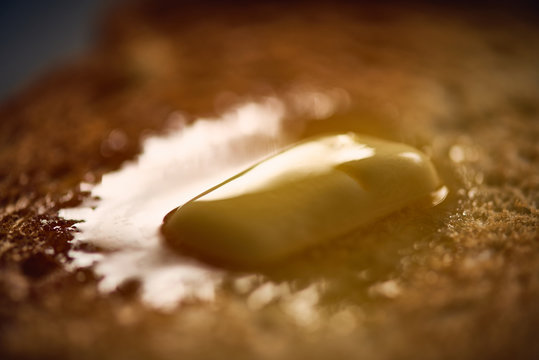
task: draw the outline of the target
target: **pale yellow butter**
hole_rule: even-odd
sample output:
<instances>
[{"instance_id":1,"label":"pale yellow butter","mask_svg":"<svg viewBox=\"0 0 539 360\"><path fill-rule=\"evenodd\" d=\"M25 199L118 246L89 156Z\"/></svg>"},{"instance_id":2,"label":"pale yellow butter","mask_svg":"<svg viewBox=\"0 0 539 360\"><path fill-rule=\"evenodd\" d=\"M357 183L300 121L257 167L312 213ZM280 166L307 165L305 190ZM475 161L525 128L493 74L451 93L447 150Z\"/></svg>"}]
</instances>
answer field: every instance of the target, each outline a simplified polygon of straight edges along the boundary
<instances>
[{"instance_id":1,"label":"pale yellow butter","mask_svg":"<svg viewBox=\"0 0 539 360\"><path fill-rule=\"evenodd\" d=\"M240 267L262 265L279 260L311 246L337 237L422 199L427 199L442 186L433 164L423 153L408 145L350 133L319 137L298 143L267 159L258 163L226 181L198 196L167 215L162 228L167 243L173 247L187 249L208 260Z\"/></svg>"}]
</instances>

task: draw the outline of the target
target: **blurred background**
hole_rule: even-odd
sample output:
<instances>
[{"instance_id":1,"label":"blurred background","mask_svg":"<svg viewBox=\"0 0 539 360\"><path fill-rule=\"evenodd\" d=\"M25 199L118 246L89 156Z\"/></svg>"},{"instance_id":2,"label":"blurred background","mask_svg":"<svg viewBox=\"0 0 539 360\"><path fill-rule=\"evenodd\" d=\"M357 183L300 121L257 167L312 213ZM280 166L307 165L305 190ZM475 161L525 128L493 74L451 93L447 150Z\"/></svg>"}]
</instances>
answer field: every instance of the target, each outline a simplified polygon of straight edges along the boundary
<instances>
[{"instance_id":1,"label":"blurred background","mask_svg":"<svg viewBox=\"0 0 539 360\"><path fill-rule=\"evenodd\" d=\"M53 67L64 63L81 54L91 45L101 20L108 9L128 0L51 0L47 1L33 0L26 0L1 2L0 11L0 103L37 77ZM485 11L498 10L514 12L515 16L536 18L539 2L531 0L518 0L509 2L501 0L491 1L482 0L468 1L442 1L438 0L430 3L463 7L482 7ZM232 1L216 2L221 6ZM188 7L190 1L184 1Z\"/></svg>"},{"instance_id":2,"label":"blurred background","mask_svg":"<svg viewBox=\"0 0 539 360\"><path fill-rule=\"evenodd\" d=\"M0 7L0 102L54 65L70 59L82 53L91 43L100 20L107 8L121 0L50 0L46 1L34 0L22 0L20 1L4 1Z\"/></svg>"}]
</instances>

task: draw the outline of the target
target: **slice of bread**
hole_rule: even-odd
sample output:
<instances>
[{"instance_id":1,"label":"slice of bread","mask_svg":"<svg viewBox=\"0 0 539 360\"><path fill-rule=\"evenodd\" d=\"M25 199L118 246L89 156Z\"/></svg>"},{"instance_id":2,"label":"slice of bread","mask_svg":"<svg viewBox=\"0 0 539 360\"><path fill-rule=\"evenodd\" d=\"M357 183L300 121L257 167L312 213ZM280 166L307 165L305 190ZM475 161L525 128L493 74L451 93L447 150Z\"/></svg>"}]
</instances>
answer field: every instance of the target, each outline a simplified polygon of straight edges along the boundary
<instances>
[{"instance_id":1,"label":"slice of bread","mask_svg":"<svg viewBox=\"0 0 539 360\"><path fill-rule=\"evenodd\" d=\"M539 325L539 254L537 202L539 198L539 29L531 15L522 12L405 4L385 6L346 3L281 3L148 2L127 6L108 16L99 43L86 58L46 76L2 106L0 116L0 358L202 359L395 358L521 359L539 357L536 329ZM253 277L230 273L213 303L190 302L165 314L145 306L138 295L140 285L135 278L107 296L99 293L98 280L92 270L69 270L75 220L58 218L60 208L73 206L92 196L79 187L80 182L97 183L103 174L136 157L143 137L166 130L171 113L181 111L190 119L217 113L243 99L298 93L305 89L344 92L350 106L326 121L311 121L301 136L349 130L407 143L428 152L450 192L447 200L432 211L409 209L325 247L321 247Z\"/></svg>"}]
</instances>

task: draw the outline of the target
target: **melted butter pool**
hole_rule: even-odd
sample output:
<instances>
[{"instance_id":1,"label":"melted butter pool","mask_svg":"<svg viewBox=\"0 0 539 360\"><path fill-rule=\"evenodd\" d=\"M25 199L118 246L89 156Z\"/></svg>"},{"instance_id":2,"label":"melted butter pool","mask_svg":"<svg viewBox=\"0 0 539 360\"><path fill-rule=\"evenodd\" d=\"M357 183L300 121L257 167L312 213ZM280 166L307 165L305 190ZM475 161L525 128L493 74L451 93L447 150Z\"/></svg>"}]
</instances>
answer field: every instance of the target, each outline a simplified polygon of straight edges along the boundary
<instances>
[{"instance_id":1,"label":"melted butter pool","mask_svg":"<svg viewBox=\"0 0 539 360\"><path fill-rule=\"evenodd\" d=\"M222 183L247 167L257 163L296 140L301 129L309 126L308 119L315 123L330 117L347 105L348 98L341 92L295 94L291 98L267 98L261 101L245 103L232 109L216 119L199 119L188 125L180 121L178 129L164 136L150 138L144 141L142 154L134 161L126 163L120 170L105 175L98 185L81 184L99 201L89 201L78 208L61 210L63 218L83 220L77 226L79 232L75 234L74 249L70 252L72 269L91 267L100 279L99 288L104 293L113 292L126 281L135 280L140 281L140 295L146 304L161 309L173 309L181 302L202 301L213 301L218 291L237 276L175 251L165 245L159 231L164 215L174 208L182 205L216 184ZM334 165L343 164L353 160L370 158L379 148L372 143L350 148L352 138L345 134L338 139L343 150L335 157L329 156L326 160ZM361 234L370 255L357 260L367 268L377 257L376 252L387 245L379 244L369 247L369 243L378 241L380 237L368 230ZM266 303L265 292L257 291L257 286L267 284L259 279L251 284L257 296L249 295L254 308ZM283 298L303 298L304 289L286 283ZM412 148L400 151L401 160L413 162L423 157ZM227 194L215 192L212 196L225 197L240 190L234 187L227 189ZM93 252L83 251L79 245L90 245L100 250ZM283 272L295 279L297 274L288 267L282 267ZM309 171L310 165L301 161L302 166L294 166L295 170ZM314 166L323 173L328 163ZM303 261L293 261L289 264L298 264L301 273ZM325 265L323 259L315 267L323 269ZM253 187L263 187L267 185L262 181ZM290 123L289 113L294 114L294 123ZM399 215L391 217L399 224ZM307 273L315 274L308 266ZM322 112L316 105L323 104ZM275 289L281 289L282 285L275 285ZM346 165L340 172L347 172Z\"/></svg>"}]
</instances>

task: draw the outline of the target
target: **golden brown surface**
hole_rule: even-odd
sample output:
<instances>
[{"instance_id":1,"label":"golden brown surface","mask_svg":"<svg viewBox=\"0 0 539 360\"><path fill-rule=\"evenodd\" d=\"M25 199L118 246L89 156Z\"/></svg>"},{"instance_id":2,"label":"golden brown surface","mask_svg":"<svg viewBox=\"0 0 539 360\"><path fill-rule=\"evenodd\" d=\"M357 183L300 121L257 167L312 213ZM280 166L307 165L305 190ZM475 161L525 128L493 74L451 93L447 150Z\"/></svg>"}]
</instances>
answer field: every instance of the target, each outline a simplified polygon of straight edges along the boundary
<instances>
[{"instance_id":1,"label":"golden brown surface","mask_svg":"<svg viewBox=\"0 0 539 360\"><path fill-rule=\"evenodd\" d=\"M536 330L539 325L539 245L538 233L539 167L539 29L531 20L502 13L435 8L375 7L344 5L237 5L221 8L209 5L196 7L148 5L126 9L110 17L99 46L81 62L50 75L0 109L0 358L128 358L132 359L221 358L360 358L365 359L430 358L536 358L539 354ZM280 93L304 87L325 89L340 88L350 93L351 108L326 122L314 122L304 134L350 129L412 144L429 152L451 191L449 199L429 213L411 208L340 240L265 271L263 280L300 289L321 281L325 287L317 307L317 322L301 323L289 317L279 300L255 311L247 305L248 295L226 285L213 304L188 304L166 315L144 307L136 297L137 283L129 283L110 296L99 295L91 270L69 273L64 269L73 222L57 218L58 209L78 203L86 194L76 190L79 181L94 181L137 153L142 135L165 129L167 116L178 109L192 117L222 110L235 97L253 97ZM113 140L119 136L128 140L123 147ZM231 285L239 274L229 274Z\"/></svg>"}]
</instances>

